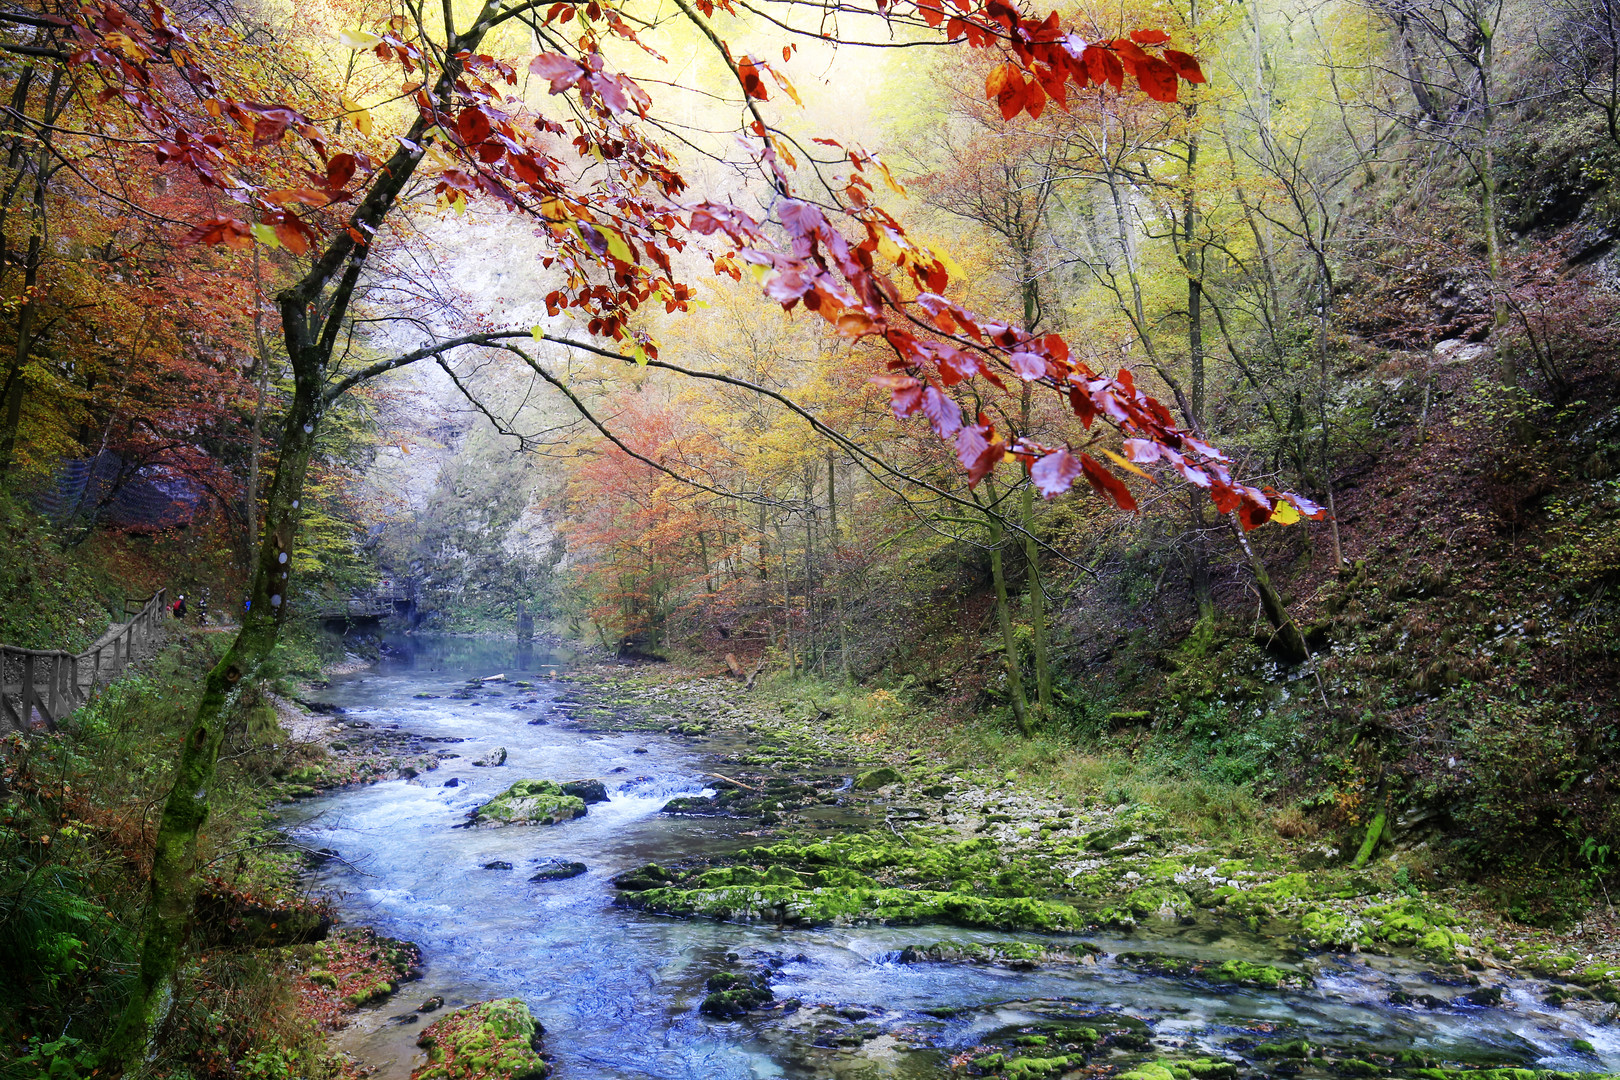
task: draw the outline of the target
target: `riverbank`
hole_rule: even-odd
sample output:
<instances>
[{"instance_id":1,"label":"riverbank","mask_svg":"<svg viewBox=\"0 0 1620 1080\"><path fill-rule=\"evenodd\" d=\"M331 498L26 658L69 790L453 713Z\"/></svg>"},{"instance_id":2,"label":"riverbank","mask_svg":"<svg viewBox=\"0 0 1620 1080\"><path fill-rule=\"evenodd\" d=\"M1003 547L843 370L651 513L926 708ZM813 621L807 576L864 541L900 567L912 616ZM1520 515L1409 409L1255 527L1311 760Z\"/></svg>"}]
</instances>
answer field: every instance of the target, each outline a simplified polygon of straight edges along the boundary
<instances>
[{"instance_id":1,"label":"riverbank","mask_svg":"<svg viewBox=\"0 0 1620 1080\"><path fill-rule=\"evenodd\" d=\"M528 1009L562 1073L621 1076L752 1076L779 1066L792 1076L1113 1075L1140 1080L1232 1080L1263 1075L1449 1077L1509 1067L1515 1080L1611 1071L1620 1058L1611 980L1600 955L1570 955L1570 942L1497 936L1459 888L1419 887L1398 858L1353 869L1319 837L1280 836L1279 816L1231 792L1172 786L1146 771L952 731L892 694L772 679L748 694L734 681L660 665L513 665L508 647L423 642L419 654L333 684L320 700L326 753L393 763L400 783L346 783L280 805L287 837L330 858L310 868L305 884L332 898L344 922L421 944L421 981L385 978L381 1003L349 1004L366 980L326 988L343 1001L337 1045L389 1080L432 1066L448 1076L498 1041L517 1068L548 1071ZM609 798L524 828L460 828L510 792L590 777ZM396 758L413 739L438 765L406 777ZM315 986L326 958L293 954Z\"/></svg>"},{"instance_id":2,"label":"riverbank","mask_svg":"<svg viewBox=\"0 0 1620 1080\"><path fill-rule=\"evenodd\" d=\"M1613 912L1599 908L1566 934L1513 924L1485 906L1460 882L1425 887L1413 869L1424 864L1424 845L1401 845L1360 866L1328 840L1298 836L1295 817L1270 811L1237 792L1160 780L1122 763L961 729L910 712L887 690L863 692L773 679L746 693L736 680L668 665L577 665L562 679L616 707L642 710L670 730L746 736L757 749L724 760L731 765L792 769L819 760L846 760L893 772L876 787L892 810L882 825L937 854L989 842L1001 863L1027 882L999 899L1045 905L1011 916L993 909L966 918L1007 928L1116 930L1203 918L1286 939L1308 958L1323 951L1408 957L1444 967L1468 984L1498 984L1517 979L1548 981L1550 998L1567 1000L1596 1023L1612 1023L1620 1009L1620 937ZM766 846L731 863L759 871L792 862L882 867L866 900L854 903L818 884L798 918L807 923L888 919L884 886L916 887L921 878L904 867L926 860L857 852L811 852L804 843ZM665 882L635 902L647 910L739 916L737 894L755 882L730 885L711 872ZM802 809L786 806L769 816L773 831L808 834ZM939 917L937 912L900 905L900 921Z\"/></svg>"}]
</instances>

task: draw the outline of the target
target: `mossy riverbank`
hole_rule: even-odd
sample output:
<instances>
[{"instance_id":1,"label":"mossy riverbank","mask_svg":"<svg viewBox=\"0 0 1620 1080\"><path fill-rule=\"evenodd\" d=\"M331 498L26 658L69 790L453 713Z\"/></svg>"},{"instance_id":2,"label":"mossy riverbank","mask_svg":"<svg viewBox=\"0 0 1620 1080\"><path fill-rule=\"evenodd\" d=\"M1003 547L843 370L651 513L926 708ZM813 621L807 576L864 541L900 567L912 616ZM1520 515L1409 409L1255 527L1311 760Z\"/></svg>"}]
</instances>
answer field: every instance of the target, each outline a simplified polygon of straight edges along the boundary
<instances>
[{"instance_id":1,"label":"mossy riverbank","mask_svg":"<svg viewBox=\"0 0 1620 1080\"><path fill-rule=\"evenodd\" d=\"M1277 815L1237 792L1168 790L1144 770L1132 774L1119 762L1031 759L1028 746L946 731L919 745L919 719L902 717L880 689L861 702L807 696L808 687L782 680L745 695L733 681L659 665L578 667L562 678L586 707L635 715L716 750L724 776L805 778L783 798L736 808L736 814L758 814L765 841L720 860L644 869L621 877L620 904L645 911L790 926L943 923L971 928L1152 935L1196 921L1276 942L1296 963L1223 975L1217 962L1197 967L1204 978L1256 985L1297 984L1312 954L1360 953L1410 957L1488 986L1519 977L1553 980L1566 1000L1589 1002L1594 1015L1613 1013L1620 996L1620 941L1593 950L1593 940L1506 924L1459 888L1423 890L1403 870L1402 851L1357 868L1347 852L1279 834ZM830 762L842 762L849 784L833 794L819 775ZM865 820L829 819L834 808Z\"/></svg>"}]
</instances>

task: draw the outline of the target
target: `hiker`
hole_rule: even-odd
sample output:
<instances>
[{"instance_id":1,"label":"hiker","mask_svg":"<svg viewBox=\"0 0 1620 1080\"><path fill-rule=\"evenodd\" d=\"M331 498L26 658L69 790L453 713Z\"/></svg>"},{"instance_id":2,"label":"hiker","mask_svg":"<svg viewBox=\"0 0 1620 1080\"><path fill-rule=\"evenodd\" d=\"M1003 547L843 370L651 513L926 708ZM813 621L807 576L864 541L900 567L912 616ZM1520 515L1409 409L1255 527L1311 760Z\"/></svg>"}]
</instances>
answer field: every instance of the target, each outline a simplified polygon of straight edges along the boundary
<instances>
[{"instance_id":1,"label":"hiker","mask_svg":"<svg viewBox=\"0 0 1620 1080\"><path fill-rule=\"evenodd\" d=\"M185 594L181 594L178 598L171 606L171 613L176 620L183 620L187 613L187 607Z\"/></svg>"},{"instance_id":2,"label":"hiker","mask_svg":"<svg viewBox=\"0 0 1620 1080\"><path fill-rule=\"evenodd\" d=\"M199 626L205 625L207 620L208 598L206 594L199 601L197 622Z\"/></svg>"}]
</instances>

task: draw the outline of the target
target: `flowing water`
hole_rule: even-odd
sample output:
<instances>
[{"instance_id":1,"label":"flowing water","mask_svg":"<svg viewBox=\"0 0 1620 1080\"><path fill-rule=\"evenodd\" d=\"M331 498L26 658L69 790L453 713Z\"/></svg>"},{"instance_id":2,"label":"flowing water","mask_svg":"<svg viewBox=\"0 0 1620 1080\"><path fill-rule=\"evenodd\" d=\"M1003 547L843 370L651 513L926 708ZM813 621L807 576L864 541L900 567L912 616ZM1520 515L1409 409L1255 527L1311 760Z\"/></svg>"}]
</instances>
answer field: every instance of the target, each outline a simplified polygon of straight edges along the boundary
<instances>
[{"instance_id":1,"label":"flowing water","mask_svg":"<svg viewBox=\"0 0 1620 1080\"><path fill-rule=\"evenodd\" d=\"M667 799L704 792L714 746L656 733L603 731L579 720L567 684L544 681L567 660L505 642L417 637L396 640L398 653L372 670L336 680L323 697L347 710L345 719L462 741L451 748L461 756L415 778L333 793L290 808L285 818L304 843L341 854L315 873L317 886L337 895L342 921L420 944L427 974L382 1005L363 1011L339 1041L390 1080L424 1060L412 1044L421 1026L392 1019L435 993L454 1006L495 997L519 996L544 1024L557 1078L724 1080L758 1077L940 1077L951 1055L1008 1026L1065 1019L1135 1017L1150 1027L1154 1044L1142 1054L1234 1051L1258 1041L1308 1036L1313 1043L1430 1051L1442 1058L1585 1071L1620 1069L1620 1035L1540 1002L1546 989L1530 983L1509 986L1501 1008L1401 1008L1387 1004L1393 990L1432 994L1435 976L1408 962L1329 956L1317 958L1312 989L1285 991L1221 988L1132 972L1104 957L1094 964L1023 972L986 966L896 962L904 945L949 939L987 941L1019 936L924 927L787 930L645 915L615 907L611 877L644 863L717 853L751 842L745 821L659 815ZM612 796L581 819L560 826L457 830L468 811L519 779L602 778ZM805 1002L805 1011L784 1019L719 1022L698 1013L705 979L729 953L772 967L775 995ZM1094 937L1106 954L1141 948L1293 966L1300 958L1291 948L1205 924L1122 938ZM470 679L501 673L535 685L475 702L444 698ZM547 858L578 860L590 869L573 879L532 884L533 864ZM865 1026L857 1047L830 1047L829 1028ZM500 745L510 754L498 769L470 764ZM1595 1046L1595 1053L1572 1050L1577 1038ZM483 869L491 862L511 862L513 870Z\"/></svg>"}]
</instances>

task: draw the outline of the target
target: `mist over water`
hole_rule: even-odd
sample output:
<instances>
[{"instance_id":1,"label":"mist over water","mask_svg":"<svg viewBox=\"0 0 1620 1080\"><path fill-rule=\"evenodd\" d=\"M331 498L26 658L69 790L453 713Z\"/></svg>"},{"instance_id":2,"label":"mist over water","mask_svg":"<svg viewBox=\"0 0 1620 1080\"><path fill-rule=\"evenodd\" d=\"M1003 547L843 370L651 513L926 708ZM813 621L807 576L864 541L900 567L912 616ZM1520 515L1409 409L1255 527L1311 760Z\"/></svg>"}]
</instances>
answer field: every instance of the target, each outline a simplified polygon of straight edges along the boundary
<instances>
[{"instance_id":1,"label":"mist over water","mask_svg":"<svg viewBox=\"0 0 1620 1080\"><path fill-rule=\"evenodd\" d=\"M756 843L749 821L661 816L670 797L701 794L717 766L698 743L654 733L604 731L575 716L570 686L546 679L565 670L568 658L508 642L422 636L393 640L394 653L374 669L335 680L322 697L346 710L342 719L452 740L453 758L418 777L333 793L289 807L284 818L302 843L340 853L312 875L315 888L335 894L342 921L420 944L427 974L381 1005L362 1011L338 1042L393 1079L424 1059L413 1042L432 1014L413 1024L392 1020L437 993L452 1007L494 997L519 996L543 1023L556 1077L650 1080L943 1076L950 1055L1009 1025L1127 1014L1151 1026L1157 1052L1233 1053L1227 1046L1307 1035L1313 1043L1346 1043L1580 1071L1620 1068L1620 1036L1541 1003L1543 989L1531 983L1508 988L1504 1008L1401 1009L1387 1004L1392 991L1433 992L1432 976L1402 960L1320 956L1314 986L1305 992L1238 989L1143 975L1112 962L1113 953L1141 949L1292 965L1300 959L1292 947L1205 924L1093 939L1108 955L1093 964L1022 971L985 966L898 962L900 949L945 938L980 941L1036 937L934 927L791 930L652 916L613 907L613 876L651 861L667 863ZM794 1018L721 1022L698 1014L704 982L729 953L773 967L776 998L858 1007L892 1032L856 1050L810 1046L814 1033ZM556 826L459 829L469 811L520 779L571 780L601 778L611 797L575 821ZM538 861L582 861L588 872L569 880L530 882ZM468 679L507 675L473 700L450 699ZM499 746L509 754L500 768L471 764ZM1596 1055L1574 1053L1574 1038L1594 1044ZM964 1008L946 1020L922 1012Z\"/></svg>"}]
</instances>

